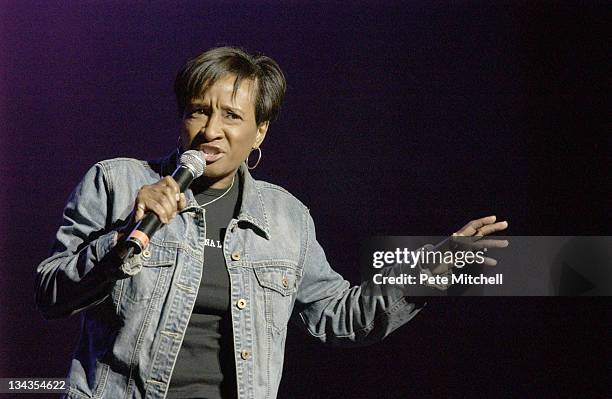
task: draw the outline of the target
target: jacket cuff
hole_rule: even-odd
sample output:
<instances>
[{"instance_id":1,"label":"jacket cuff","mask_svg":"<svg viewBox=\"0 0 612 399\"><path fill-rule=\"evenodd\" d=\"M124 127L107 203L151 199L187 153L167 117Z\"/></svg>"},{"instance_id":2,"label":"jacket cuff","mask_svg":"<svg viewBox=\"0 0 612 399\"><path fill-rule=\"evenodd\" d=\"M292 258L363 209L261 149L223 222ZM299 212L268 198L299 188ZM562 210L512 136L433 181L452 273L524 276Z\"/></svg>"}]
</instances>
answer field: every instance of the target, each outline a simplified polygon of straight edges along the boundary
<instances>
[{"instance_id":1,"label":"jacket cuff","mask_svg":"<svg viewBox=\"0 0 612 399\"><path fill-rule=\"evenodd\" d=\"M119 256L118 251L114 250L117 246L118 242L118 231L112 231L99 237L96 246L98 260L103 267L106 277L110 280L117 280L126 278L135 275L141 271L142 267L142 258L141 254L132 256L124 260Z\"/></svg>"}]
</instances>

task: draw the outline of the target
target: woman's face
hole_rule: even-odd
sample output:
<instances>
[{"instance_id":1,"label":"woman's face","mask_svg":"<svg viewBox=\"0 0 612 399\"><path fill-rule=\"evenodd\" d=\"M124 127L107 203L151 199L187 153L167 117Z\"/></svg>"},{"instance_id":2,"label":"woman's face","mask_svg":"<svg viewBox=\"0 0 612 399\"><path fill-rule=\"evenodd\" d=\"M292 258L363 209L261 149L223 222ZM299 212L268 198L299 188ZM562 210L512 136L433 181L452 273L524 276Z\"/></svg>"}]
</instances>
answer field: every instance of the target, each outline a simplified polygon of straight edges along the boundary
<instances>
[{"instance_id":1,"label":"woman's face","mask_svg":"<svg viewBox=\"0 0 612 399\"><path fill-rule=\"evenodd\" d=\"M229 74L212 84L200 97L192 99L186 106L182 121L181 136L184 150L193 149L204 152L207 165L204 176L211 188L224 188L230 185L234 175L242 162L246 159L252 149L259 147L265 137L269 122L264 122L257 126L255 118L255 85L253 80L243 80L234 97L232 95L235 75Z\"/></svg>"}]
</instances>

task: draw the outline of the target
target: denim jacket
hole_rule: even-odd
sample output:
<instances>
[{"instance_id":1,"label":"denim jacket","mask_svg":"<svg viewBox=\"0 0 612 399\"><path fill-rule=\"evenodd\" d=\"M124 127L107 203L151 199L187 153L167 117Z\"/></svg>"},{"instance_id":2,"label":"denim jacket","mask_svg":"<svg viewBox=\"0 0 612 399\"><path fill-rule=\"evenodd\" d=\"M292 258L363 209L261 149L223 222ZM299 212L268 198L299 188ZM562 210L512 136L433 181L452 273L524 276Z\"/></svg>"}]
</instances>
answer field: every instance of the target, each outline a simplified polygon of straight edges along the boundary
<instances>
[{"instance_id":1,"label":"denim jacket","mask_svg":"<svg viewBox=\"0 0 612 399\"><path fill-rule=\"evenodd\" d=\"M186 190L187 207L153 236L147 249L126 264L118 265L104 261L117 242L117 230L130 216L138 190L144 185L154 183L176 168L176 155L150 162L124 158L101 161L90 169L72 194L65 208L51 256L37 267L37 305L46 318L64 317L80 312L82 317L81 336L72 361L69 376L68 398L164 398L196 298L206 254L205 246L206 212L196 202L191 191ZM370 281L353 287L331 268L315 236L314 224L307 208L283 188L266 182L254 180L244 165L238 170L243 192L239 215L230 221L222 246L230 279L230 293L238 398L275 398L281 379L287 325L291 317L311 335L327 343L363 344L380 340L415 316L420 308L402 294L375 295Z\"/></svg>"}]
</instances>

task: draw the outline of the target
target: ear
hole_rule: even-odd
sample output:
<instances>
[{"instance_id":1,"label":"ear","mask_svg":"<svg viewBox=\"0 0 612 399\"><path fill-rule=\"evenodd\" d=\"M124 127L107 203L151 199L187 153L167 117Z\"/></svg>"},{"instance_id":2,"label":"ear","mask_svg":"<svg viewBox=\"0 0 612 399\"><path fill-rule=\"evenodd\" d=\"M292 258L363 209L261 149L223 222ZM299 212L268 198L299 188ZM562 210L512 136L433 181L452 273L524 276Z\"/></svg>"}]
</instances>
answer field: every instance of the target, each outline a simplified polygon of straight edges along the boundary
<instances>
[{"instance_id":1,"label":"ear","mask_svg":"<svg viewBox=\"0 0 612 399\"><path fill-rule=\"evenodd\" d=\"M269 125L269 121L264 121L258 126L254 144L253 143L253 148L258 148L262 143L266 135Z\"/></svg>"}]
</instances>

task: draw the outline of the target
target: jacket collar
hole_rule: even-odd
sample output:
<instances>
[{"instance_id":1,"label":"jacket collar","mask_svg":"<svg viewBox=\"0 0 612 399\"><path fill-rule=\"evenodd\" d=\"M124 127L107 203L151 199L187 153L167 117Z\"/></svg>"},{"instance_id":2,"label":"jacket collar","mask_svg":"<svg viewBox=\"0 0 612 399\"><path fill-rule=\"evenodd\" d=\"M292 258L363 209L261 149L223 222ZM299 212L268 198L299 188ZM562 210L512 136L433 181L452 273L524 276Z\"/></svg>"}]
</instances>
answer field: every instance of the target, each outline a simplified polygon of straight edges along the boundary
<instances>
[{"instance_id":1,"label":"jacket collar","mask_svg":"<svg viewBox=\"0 0 612 399\"><path fill-rule=\"evenodd\" d=\"M267 214L265 208L262 194L255 179L250 174L246 166L243 162L239 168L237 174L241 184L241 201L240 210L237 218L238 222L242 222L250 224L258 229L266 239L270 239L270 231ZM167 157L161 160L160 171L163 176L172 174L178 165L178 151L175 151ZM187 208L199 207L192 192L189 188L185 193L187 198Z\"/></svg>"},{"instance_id":2,"label":"jacket collar","mask_svg":"<svg viewBox=\"0 0 612 399\"><path fill-rule=\"evenodd\" d=\"M242 200L238 220L250 223L259 229L260 229L266 239L270 239L270 230L262 194L260 189L257 184L256 180L252 177L245 163L242 163L239 168L238 174L242 184Z\"/></svg>"}]
</instances>

